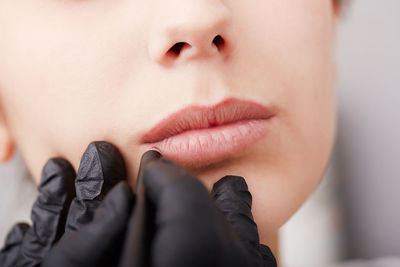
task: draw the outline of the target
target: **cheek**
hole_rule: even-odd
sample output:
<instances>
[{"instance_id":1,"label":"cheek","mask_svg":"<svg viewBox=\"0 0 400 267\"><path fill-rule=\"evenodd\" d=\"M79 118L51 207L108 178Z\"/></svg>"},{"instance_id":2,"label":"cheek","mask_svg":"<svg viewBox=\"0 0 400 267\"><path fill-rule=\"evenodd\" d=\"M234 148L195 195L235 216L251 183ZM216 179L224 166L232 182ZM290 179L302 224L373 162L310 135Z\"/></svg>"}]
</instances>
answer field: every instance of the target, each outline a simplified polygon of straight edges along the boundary
<instances>
[{"instance_id":1,"label":"cheek","mask_svg":"<svg viewBox=\"0 0 400 267\"><path fill-rule=\"evenodd\" d=\"M119 87L119 83L129 71L133 72L141 66L126 66L129 57L135 57L139 50L132 46L128 49L122 46L128 47L132 43L124 41L123 28L117 31L110 21L117 23L118 19L104 16L98 21L99 6L93 6L89 9L80 8L80 12L69 13L64 10L72 12L73 8L59 5L57 9L48 2L38 7L33 3L24 5L5 1L0 4L0 59L0 79L1 97L10 128L19 148L23 153L26 162L37 180L40 175L41 168L50 156L61 156L78 161L89 142L95 140L104 140L112 134L109 129L106 134L104 129L115 128L116 118L112 116L119 109L116 99L121 99L122 92L114 89ZM113 51L122 51L126 54L122 57ZM135 37L136 47L141 44ZM76 167L80 162L73 162ZM129 34L136 30L131 28ZM123 58L127 61L118 60Z\"/></svg>"}]
</instances>

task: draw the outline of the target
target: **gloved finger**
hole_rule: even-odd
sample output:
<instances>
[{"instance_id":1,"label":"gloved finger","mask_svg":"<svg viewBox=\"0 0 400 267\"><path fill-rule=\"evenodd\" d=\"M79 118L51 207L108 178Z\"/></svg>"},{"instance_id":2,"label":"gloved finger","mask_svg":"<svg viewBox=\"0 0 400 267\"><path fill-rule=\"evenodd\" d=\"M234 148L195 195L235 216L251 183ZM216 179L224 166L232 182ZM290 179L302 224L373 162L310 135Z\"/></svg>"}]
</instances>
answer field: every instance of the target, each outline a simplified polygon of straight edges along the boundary
<instances>
[{"instance_id":1,"label":"gloved finger","mask_svg":"<svg viewBox=\"0 0 400 267\"><path fill-rule=\"evenodd\" d=\"M162 154L155 150L148 150L142 155L141 159L138 173L138 177L136 187L136 192L137 192L143 188L144 190L144 187L142 187L143 183L143 174L144 170L147 166L149 164L158 160L162 158Z\"/></svg>"},{"instance_id":2,"label":"gloved finger","mask_svg":"<svg viewBox=\"0 0 400 267\"><path fill-rule=\"evenodd\" d=\"M209 195L206 188L199 180L177 164L164 158L161 158L148 163L144 168L143 173L143 183L145 187L146 193L150 201L155 205L158 212L158 218L160 223L165 223L186 220L197 220L201 215L208 214L213 208ZM206 209L205 206L210 207L210 209Z\"/></svg>"},{"instance_id":3,"label":"gloved finger","mask_svg":"<svg viewBox=\"0 0 400 267\"><path fill-rule=\"evenodd\" d=\"M215 207L206 188L198 179L176 164L168 160L162 158L148 163L143 172L143 181L148 198L155 206L156 214L155 219L157 228L157 232L152 243L152 251L151 266L163 267L170 266L178 267L183 266L220 266L221 261L221 249L223 249L224 238L221 234L224 230L220 220L221 216ZM236 265L225 265L228 266L238 266ZM235 259L234 255L231 259Z\"/></svg>"},{"instance_id":4,"label":"gloved finger","mask_svg":"<svg viewBox=\"0 0 400 267\"><path fill-rule=\"evenodd\" d=\"M251 211L252 201L252 197L244 178L239 176L225 176L214 184L211 194L214 199L216 205L223 214L225 218L230 224L240 239L244 244L247 250L250 255L250 259L255 262L263 262L263 256L261 253L262 247L260 247L258 230ZM260 265L252 264L252 266L258 266Z\"/></svg>"},{"instance_id":5,"label":"gloved finger","mask_svg":"<svg viewBox=\"0 0 400 267\"><path fill-rule=\"evenodd\" d=\"M82 226L79 230L64 236L53 248L43 262L42 267L52 267L56 266L60 267L81 266L116 266L120 257L121 247L124 242L126 228L132 207L134 203L134 196L128 184L123 181L116 185L108 194L95 212L92 222Z\"/></svg>"},{"instance_id":6,"label":"gloved finger","mask_svg":"<svg viewBox=\"0 0 400 267\"><path fill-rule=\"evenodd\" d=\"M225 218L231 225L241 240L252 245L255 245L259 243L259 238L257 226L254 221L251 210L252 200L251 194L248 190L248 188L244 178L237 176L225 176L214 184L211 193L216 205L223 214Z\"/></svg>"},{"instance_id":7,"label":"gloved finger","mask_svg":"<svg viewBox=\"0 0 400 267\"><path fill-rule=\"evenodd\" d=\"M129 220L129 224L122 256L121 261L119 266L134 266L139 267L144 266L148 266L148 262L147 262L152 234L154 233L154 221L152 208L146 200L145 189L143 183L143 171L145 167L149 163L159 159L162 155L157 151L151 150L144 153L141 158L135 190L136 198L136 204Z\"/></svg>"},{"instance_id":8,"label":"gloved finger","mask_svg":"<svg viewBox=\"0 0 400 267\"><path fill-rule=\"evenodd\" d=\"M15 266L18 258L19 256L20 246L21 244L26 231L28 230L30 226L28 224L24 223L18 223L13 226L13 227L7 235L4 246L0 251L0 266L7 267Z\"/></svg>"},{"instance_id":9,"label":"gloved finger","mask_svg":"<svg viewBox=\"0 0 400 267\"><path fill-rule=\"evenodd\" d=\"M78 230L81 226L90 222L93 218L94 212L108 192L120 181L126 180L126 170L123 158L118 149L108 142L99 141L90 143L83 155L81 161L75 181L76 197L72 202L67 218L66 231L67 233Z\"/></svg>"},{"instance_id":10,"label":"gloved finger","mask_svg":"<svg viewBox=\"0 0 400 267\"><path fill-rule=\"evenodd\" d=\"M43 169L41 182L39 186L39 195L33 206L31 215L32 225L26 232L23 238L20 250L21 255L18 260L18 266L35 266L39 264L55 242L58 240L63 233L65 226L65 219L68 208L75 193L73 183L75 176L75 171L69 162L60 158L55 158L48 161Z\"/></svg>"}]
</instances>

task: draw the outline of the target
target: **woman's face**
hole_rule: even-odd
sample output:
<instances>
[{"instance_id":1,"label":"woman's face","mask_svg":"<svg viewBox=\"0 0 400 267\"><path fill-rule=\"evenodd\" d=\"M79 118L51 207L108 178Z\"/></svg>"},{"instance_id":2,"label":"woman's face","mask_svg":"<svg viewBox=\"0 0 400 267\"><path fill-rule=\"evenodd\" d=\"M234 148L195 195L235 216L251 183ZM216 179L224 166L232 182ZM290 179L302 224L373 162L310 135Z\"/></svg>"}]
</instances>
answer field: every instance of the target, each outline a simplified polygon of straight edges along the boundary
<instances>
[{"instance_id":1,"label":"woman's face","mask_svg":"<svg viewBox=\"0 0 400 267\"><path fill-rule=\"evenodd\" d=\"M329 0L250 0L246 1L228 0L111 1L99 0L0 0L0 97L5 127L22 154L36 181L39 181L42 167L50 157L60 156L69 160L77 169L82 153L90 142L96 140L110 141L118 147L126 160L130 180L133 185L140 157L151 145L141 144L143 136L161 120L174 112L194 105L206 108L225 103L227 99L238 99L260 104L274 111L274 117L268 120L268 132L249 145L236 148L234 155L223 154L206 162L187 159L183 164L209 187L222 176L229 174L244 176L253 195L253 212L263 240L273 233L293 214L319 182L329 158L335 131L334 65L332 57L336 18L334 3ZM180 42L187 43L178 49Z\"/></svg>"}]
</instances>

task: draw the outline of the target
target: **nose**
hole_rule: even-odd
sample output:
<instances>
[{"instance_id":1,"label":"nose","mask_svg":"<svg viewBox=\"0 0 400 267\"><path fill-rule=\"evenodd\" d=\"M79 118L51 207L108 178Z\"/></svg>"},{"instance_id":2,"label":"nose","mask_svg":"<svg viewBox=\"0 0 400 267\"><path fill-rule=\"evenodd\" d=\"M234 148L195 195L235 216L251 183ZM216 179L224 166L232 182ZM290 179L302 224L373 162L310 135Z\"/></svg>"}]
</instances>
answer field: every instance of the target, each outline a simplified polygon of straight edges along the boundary
<instances>
[{"instance_id":1,"label":"nose","mask_svg":"<svg viewBox=\"0 0 400 267\"><path fill-rule=\"evenodd\" d=\"M183 61L192 60L197 58L216 57L223 57L227 55L230 44L228 33L230 24L231 16L229 9L222 3L218 0L162 0L156 1L159 5L151 27L148 46L148 52L151 59L160 64L165 64L177 61Z\"/></svg>"}]
</instances>

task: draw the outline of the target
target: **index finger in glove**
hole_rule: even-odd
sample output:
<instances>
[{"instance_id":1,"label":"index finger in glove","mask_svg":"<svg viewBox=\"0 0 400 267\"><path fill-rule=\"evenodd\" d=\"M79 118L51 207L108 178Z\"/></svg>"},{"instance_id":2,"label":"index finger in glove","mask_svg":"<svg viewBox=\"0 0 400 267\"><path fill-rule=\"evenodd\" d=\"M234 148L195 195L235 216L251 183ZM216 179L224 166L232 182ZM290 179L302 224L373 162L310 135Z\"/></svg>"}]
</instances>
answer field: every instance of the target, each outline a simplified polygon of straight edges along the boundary
<instances>
[{"instance_id":1,"label":"index finger in glove","mask_svg":"<svg viewBox=\"0 0 400 267\"><path fill-rule=\"evenodd\" d=\"M119 181L126 180L126 170L123 158L118 149L108 142L91 142L83 155L81 161L75 181L76 196L71 205L68 215L66 228L66 232L74 231L78 230L81 226L90 222L93 218L94 211L98 207L105 196Z\"/></svg>"},{"instance_id":2,"label":"index finger in glove","mask_svg":"<svg viewBox=\"0 0 400 267\"><path fill-rule=\"evenodd\" d=\"M214 210L212 203L207 190L203 184L199 180L177 164L164 158L160 158L151 162L144 166L143 175L143 183L148 197L156 207L158 212L157 216L160 223L165 223L186 220L184 221L196 220Z\"/></svg>"},{"instance_id":3,"label":"index finger in glove","mask_svg":"<svg viewBox=\"0 0 400 267\"><path fill-rule=\"evenodd\" d=\"M143 176L143 181L148 199L155 205L156 214L155 219L157 231L152 244L152 249L151 266L172 266L176 267L185 266L219 266L221 259L221 252L224 237L221 235L223 226L220 222L220 215L213 203L205 186L195 177L176 164L166 159L160 158L149 163L144 167Z\"/></svg>"},{"instance_id":4,"label":"index finger in glove","mask_svg":"<svg viewBox=\"0 0 400 267\"><path fill-rule=\"evenodd\" d=\"M245 245L250 257L253 262L253 266L265 266L260 263L270 262L271 264L266 266L276 266L276 261L269 248L259 243L259 237L258 230L251 211L252 201L252 197L244 178L239 176L225 176L214 184L211 194L215 201L216 205L223 214L225 218L230 224L238 236Z\"/></svg>"},{"instance_id":5,"label":"index finger in glove","mask_svg":"<svg viewBox=\"0 0 400 267\"><path fill-rule=\"evenodd\" d=\"M64 231L66 214L72 198L75 192L74 191L73 181L75 177L75 171L69 162L60 158L48 160L43 170L41 182L39 186L39 195L33 206L31 217L33 224L26 232L21 243L20 254L18 261L18 266L26 265L33 266L40 263L44 256L50 249L53 244L60 238Z\"/></svg>"},{"instance_id":6,"label":"index finger in glove","mask_svg":"<svg viewBox=\"0 0 400 267\"><path fill-rule=\"evenodd\" d=\"M143 174L143 170L148 163L159 159L161 155L158 151L150 150L143 154L140 163L135 191L136 195L136 204L129 220L129 224L124 247L120 264L119 266L137 266L135 267L147 266L148 257L147 253L149 252L150 241L152 237L154 223L152 217L155 213L151 211L152 206L146 200L145 189L142 180Z\"/></svg>"}]
</instances>

